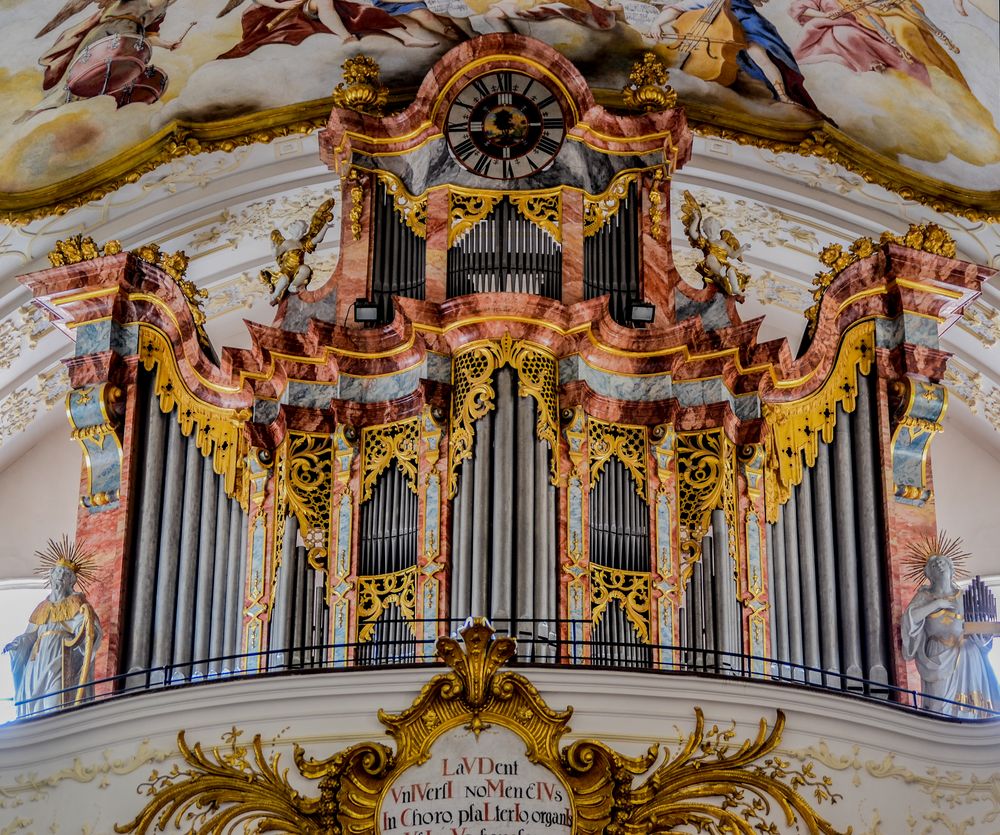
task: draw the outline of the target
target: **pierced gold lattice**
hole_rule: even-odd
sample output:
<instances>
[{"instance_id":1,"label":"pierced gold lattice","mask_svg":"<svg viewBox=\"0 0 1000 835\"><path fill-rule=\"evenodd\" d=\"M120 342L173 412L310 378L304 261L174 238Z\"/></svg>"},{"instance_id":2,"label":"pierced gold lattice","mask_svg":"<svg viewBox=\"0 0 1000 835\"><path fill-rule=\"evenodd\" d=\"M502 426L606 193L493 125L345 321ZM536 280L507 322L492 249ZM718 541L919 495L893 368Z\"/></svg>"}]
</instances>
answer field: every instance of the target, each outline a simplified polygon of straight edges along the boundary
<instances>
[{"instance_id":1,"label":"pierced gold lattice","mask_svg":"<svg viewBox=\"0 0 1000 835\"><path fill-rule=\"evenodd\" d=\"M378 478L393 460L406 478L408 486L414 493L418 493L418 473L419 429L420 421L419 416L405 420L371 427L365 427L362 431L362 489L361 504L371 498L373 488Z\"/></svg>"},{"instance_id":2,"label":"pierced gold lattice","mask_svg":"<svg viewBox=\"0 0 1000 835\"><path fill-rule=\"evenodd\" d=\"M358 639L361 644L369 641L373 635L376 624L389 606L395 603L413 632L416 600L416 565L400 571L388 574L358 577L357 597Z\"/></svg>"},{"instance_id":3,"label":"pierced gold lattice","mask_svg":"<svg viewBox=\"0 0 1000 835\"><path fill-rule=\"evenodd\" d=\"M701 543L710 525L711 512L722 504L725 481L725 456L729 455L731 445L725 437L721 428L702 432L677 434L677 462L682 569L681 584L683 588L689 578L694 565L701 558Z\"/></svg>"},{"instance_id":4,"label":"pierced gold lattice","mask_svg":"<svg viewBox=\"0 0 1000 835\"><path fill-rule=\"evenodd\" d=\"M645 502L647 498L647 470L646 453L647 435L645 427L610 423L590 417L588 421L588 447L590 462L590 483L592 487L596 485L601 472L611 457L617 457L633 476L639 497Z\"/></svg>"},{"instance_id":5,"label":"pierced gold lattice","mask_svg":"<svg viewBox=\"0 0 1000 835\"><path fill-rule=\"evenodd\" d=\"M325 569L325 560L329 543L329 529L332 501L333 479L333 439L329 436L290 433L284 464L285 474L284 487L288 510L297 516L303 540L308 548L309 561L316 569Z\"/></svg>"},{"instance_id":6,"label":"pierced gold lattice","mask_svg":"<svg viewBox=\"0 0 1000 835\"><path fill-rule=\"evenodd\" d=\"M531 396L537 403L536 432L538 439L548 443L551 453L551 480L556 485L558 476L557 419L557 367L555 359L541 347L523 340L513 340L508 332L500 340L478 343L467 347L453 359L453 390L449 455L449 498L457 494L457 472L461 463L472 456L476 422L495 407L496 392L493 386L493 374L509 364L517 372L519 397Z\"/></svg>"},{"instance_id":7,"label":"pierced gold lattice","mask_svg":"<svg viewBox=\"0 0 1000 835\"><path fill-rule=\"evenodd\" d=\"M591 563L590 568L591 594L591 612L592 622L596 625L613 599L617 600L643 643L649 644L650 586L650 576L648 572L635 572L609 568Z\"/></svg>"}]
</instances>

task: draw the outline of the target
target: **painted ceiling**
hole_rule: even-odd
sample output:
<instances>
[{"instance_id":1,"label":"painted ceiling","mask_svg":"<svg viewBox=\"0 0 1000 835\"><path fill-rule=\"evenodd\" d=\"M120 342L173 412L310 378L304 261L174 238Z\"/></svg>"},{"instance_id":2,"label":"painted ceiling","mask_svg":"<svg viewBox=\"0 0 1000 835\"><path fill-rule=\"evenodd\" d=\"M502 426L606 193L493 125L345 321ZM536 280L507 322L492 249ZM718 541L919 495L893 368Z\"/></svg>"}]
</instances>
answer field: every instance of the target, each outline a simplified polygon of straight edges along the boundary
<instances>
[{"instance_id":1,"label":"painted ceiling","mask_svg":"<svg viewBox=\"0 0 1000 835\"><path fill-rule=\"evenodd\" d=\"M375 58L397 103L406 103L431 65L455 43L486 31L515 31L548 42L576 63L604 104L617 105L630 68L644 51L654 50L671 69L671 80L697 129L778 150L794 149L831 158L892 189L973 216L1000 213L1000 39L996 0L733 0L680 0L674 4L641 0L413 0L69 0L3 0L4 46L0 59L0 209L20 220L91 198L179 155L309 129L325 116L345 58L362 52Z\"/></svg>"}]
</instances>

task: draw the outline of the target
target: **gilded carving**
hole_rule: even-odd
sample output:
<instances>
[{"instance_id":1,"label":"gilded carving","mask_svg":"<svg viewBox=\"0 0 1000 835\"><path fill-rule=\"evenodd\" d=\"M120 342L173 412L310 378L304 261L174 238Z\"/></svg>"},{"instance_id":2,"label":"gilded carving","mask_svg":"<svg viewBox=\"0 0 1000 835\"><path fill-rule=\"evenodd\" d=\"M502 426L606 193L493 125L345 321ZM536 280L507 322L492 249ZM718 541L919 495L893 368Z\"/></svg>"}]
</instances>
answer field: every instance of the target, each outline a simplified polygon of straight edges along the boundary
<instances>
[{"instance_id":1,"label":"gilded carving","mask_svg":"<svg viewBox=\"0 0 1000 835\"><path fill-rule=\"evenodd\" d=\"M662 111L675 107L677 102L677 94L669 84L669 74L667 68L654 52L646 52L641 59L633 64L628 77L628 82L622 90L622 98L626 107L647 112Z\"/></svg>"},{"instance_id":2,"label":"gilded carving","mask_svg":"<svg viewBox=\"0 0 1000 835\"><path fill-rule=\"evenodd\" d=\"M663 223L666 212L666 199L663 193L663 183L666 178L663 166L661 166L656 168L649 189L649 220L652 237L662 243L669 234Z\"/></svg>"},{"instance_id":3,"label":"gilded carving","mask_svg":"<svg viewBox=\"0 0 1000 835\"><path fill-rule=\"evenodd\" d=\"M289 433L287 452L282 458L285 469L284 487L288 510L297 516L303 541L308 549L308 558L311 565L318 570L325 570L328 553L333 481L333 439L328 435Z\"/></svg>"},{"instance_id":4,"label":"gilded carving","mask_svg":"<svg viewBox=\"0 0 1000 835\"><path fill-rule=\"evenodd\" d=\"M726 467L725 460L731 453L731 445L721 429L692 433L678 433L677 438L677 461L681 563L680 587L684 587L690 577L694 564L701 558L701 543L710 526L711 512L722 504Z\"/></svg>"},{"instance_id":5,"label":"gilded carving","mask_svg":"<svg viewBox=\"0 0 1000 835\"><path fill-rule=\"evenodd\" d=\"M406 483L414 493L418 493L418 449L420 430L420 417L415 417L401 421L363 428L361 437L362 461L362 488L361 503L367 502L371 498L373 489L380 475L393 461L406 478Z\"/></svg>"},{"instance_id":6,"label":"gilded carving","mask_svg":"<svg viewBox=\"0 0 1000 835\"><path fill-rule=\"evenodd\" d=\"M650 574L646 572L636 572L609 568L590 563L591 600L591 621L596 625L613 599L617 600L629 621L634 627L638 636L643 643L650 643L649 629L650 611Z\"/></svg>"},{"instance_id":7,"label":"gilded carving","mask_svg":"<svg viewBox=\"0 0 1000 835\"><path fill-rule=\"evenodd\" d=\"M626 468L634 479L637 493L643 501L647 501L646 427L609 423L589 416L588 421L588 450L590 465L590 482L592 486L597 484L602 470L612 457L616 457Z\"/></svg>"},{"instance_id":8,"label":"gilded carving","mask_svg":"<svg viewBox=\"0 0 1000 835\"><path fill-rule=\"evenodd\" d=\"M832 442L838 405L848 413L855 410L859 374L866 375L870 372L874 354L874 323L864 322L853 327L843 338L835 364L822 386L809 396L791 402L764 402L762 412L769 429L768 452L767 520L774 521L778 507L788 499L791 488L802 481L803 458L806 467L815 464L819 441Z\"/></svg>"},{"instance_id":9,"label":"gilded carving","mask_svg":"<svg viewBox=\"0 0 1000 835\"><path fill-rule=\"evenodd\" d=\"M375 175L392 198L392 205L394 210L413 233L420 238L426 238L427 198L426 192L419 197L412 195L398 178L386 171L376 171Z\"/></svg>"},{"instance_id":10,"label":"gilded carving","mask_svg":"<svg viewBox=\"0 0 1000 835\"><path fill-rule=\"evenodd\" d=\"M522 216L546 232L557 242L561 242L561 221L562 207L561 190L552 192L530 192L526 193L512 192L507 195L508 199L518 210Z\"/></svg>"},{"instance_id":11,"label":"gilded carving","mask_svg":"<svg viewBox=\"0 0 1000 835\"><path fill-rule=\"evenodd\" d=\"M685 232L692 246L702 251L703 257L695 266L695 270L703 279L706 285L713 285L726 295L743 302L743 292L750 279L749 273L738 268L744 265L742 254L749 247L742 245L730 230L722 228L718 219L711 216L706 217L702 209L689 190L683 193L682 220Z\"/></svg>"},{"instance_id":12,"label":"gilded carving","mask_svg":"<svg viewBox=\"0 0 1000 835\"><path fill-rule=\"evenodd\" d=\"M237 728L224 737L225 744L206 753L200 744L189 745L182 730L177 741L184 764L164 774L154 773L140 789L150 799L134 820L114 828L118 833L150 833L170 826L201 835L230 835L252 831L370 835L378 826L377 815L388 787L408 769L428 760L434 742L447 733L480 733L496 726L524 743L526 759L551 773L570 793L574 835L665 833L683 827L707 833L777 833L776 820L814 835L840 835L805 798L809 794L817 805L838 802L830 777L818 775L810 761L796 769L775 753L784 732L785 716L779 711L772 727L763 719L755 738L737 742L735 727L708 726L700 708L695 708L695 726L661 762L657 744L638 757L624 756L598 740L582 739L560 749L573 710L553 711L526 677L501 668L517 651L513 638L496 636L486 623L478 620L461 630L464 646L450 636L439 637L436 650L452 670L432 677L409 708L398 714L378 713L396 748L377 742L362 742L324 759L312 759L296 744L294 752L295 768L313 791L294 788L276 753L267 757L259 734L247 745L241 744Z\"/></svg>"},{"instance_id":13,"label":"gilded carving","mask_svg":"<svg viewBox=\"0 0 1000 835\"><path fill-rule=\"evenodd\" d=\"M819 309L826 291L840 273L848 267L872 255L881 244L892 243L954 259L957 245L948 232L935 223L911 224L904 235L896 235L890 232L883 232L878 243L867 237L858 238L845 251L840 244L830 244L821 251L819 259L828 270L817 273L813 281L814 290L813 297L816 302L805 313L808 322L807 333L812 337L818 324Z\"/></svg>"},{"instance_id":14,"label":"gilded carving","mask_svg":"<svg viewBox=\"0 0 1000 835\"><path fill-rule=\"evenodd\" d=\"M358 169L351 168L347 178L349 187L350 201L349 219L352 236L355 241L360 240L362 228L361 222L364 211L364 191Z\"/></svg>"},{"instance_id":15,"label":"gilded carving","mask_svg":"<svg viewBox=\"0 0 1000 835\"><path fill-rule=\"evenodd\" d=\"M365 643L371 639L377 622L391 604L395 604L413 631L416 603L416 566L412 566L400 571L388 574L358 577L357 595L358 643Z\"/></svg>"},{"instance_id":16,"label":"gilded carving","mask_svg":"<svg viewBox=\"0 0 1000 835\"><path fill-rule=\"evenodd\" d=\"M449 248L467 231L490 214L503 195L498 193L466 193L455 190L450 191L448 244Z\"/></svg>"},{"instance_id":17,"label":"gilded carving","mask_svg":"<svg viewBox=\"0 0 1000 835\"><path fill-rule=\"evenodd\" d=\"M108 255L120 254L122 250L120 242L112 239L102 246L95 243L91 237L78 234L64 240L57 240L52 251L48 253L48 258L53 267L79 263Z\"/></svg>"},{"instance_id":18,"label":"gilded carving","mask_svg":"<svg viewBox=\"0 0 1000 835\"><path fill-rule=\"evenodd\" d=\"M159 267L175 281L187 303L200 336L207 341L202 329L207 317L202 309L202 303L208 296L207 291L196 286L194 282L184 277L190 260L183 251L168 253L161 250L157 244L150 243L131 251L144 261ZM105 254L111 254L107 252L109 244L105 244Z\"/></svg>"},{"instance_id":19,"label":"gilded carving","mask_svg":"<svg viewBox=\"0 0 1000 835\"><path fill-rule=\"evenodd\" d=\"M638 180L638 173L625 173L617 175L606 190L601 194L592 196L588 194L584 195L583 204L584 222L583 231L584 237L590 237L594 235L602 228L605 223L617 213L622 202L628 197L630 186Z\"/></svg>"},{"instance_id":20,"label":"gilded carving","mask_svg":"<svg viewBox=\"0 0 1000 835\"><path fill-rule=\"evenodd\" d=\"M556 484L558 475L557 436L557 365L555 359L544 349L525 340L513 340L508 332L498 341L488 341L467 346L453 358L453 386L449 452L449 497L453 498L457 492L458 469L462 461L472 456L476 421L495 408L495 391L492 384L493 375L498 369L511 365L518 374L519 396L533 396L537 405L536 433L539 440L547 442L551 451L552 484Z\"/></svg>"},{"instance_id":21,"label":"gilded carving","mask_svg":"<svg viewBox=\"0 0 1000 835\"><path fill-rule=\"evenodd\" d=\"M335 106L375 116L381 116L388 98L388 89L381 82L380 67L374 59L366 55L360 54L349 58L342 64L343 82L337 84L332 95Z\"/></svg>"}]
</instances>

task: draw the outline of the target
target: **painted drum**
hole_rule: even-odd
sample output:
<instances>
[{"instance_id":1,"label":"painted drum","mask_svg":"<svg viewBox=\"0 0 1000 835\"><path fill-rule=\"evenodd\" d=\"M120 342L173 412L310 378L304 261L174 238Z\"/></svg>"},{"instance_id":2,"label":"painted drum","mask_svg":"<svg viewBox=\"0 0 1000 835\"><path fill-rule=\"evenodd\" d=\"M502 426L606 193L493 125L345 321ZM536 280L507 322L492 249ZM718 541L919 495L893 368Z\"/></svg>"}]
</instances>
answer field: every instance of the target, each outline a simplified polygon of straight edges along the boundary
<instances>
[{"instance_id":1,"label":"painted drum","mask_svg":"<svg viewBox=\"0 0 1000 835\"><path fill-rule=\"evenodd\" d=\"M67 88L75 97L86 98L112 93L127 86L139 77L146 68L151 56L151 48L145 38L133 35L117 34L96 41L83 50L67 71Z\"/></svg>"},{"instance_id":2,"label":"painted drum","mask_svg":"<svg viewBox=\"0 0 1000 835\"><path fill-rule=\"evenodd\" d=\"M159 100L165 91L169 80L167 74L160 68L150 65L132 82L121 89L112 93L117 102L119 108L131 103L138 103L151 104Z\"/></svg>"}]
</instances>

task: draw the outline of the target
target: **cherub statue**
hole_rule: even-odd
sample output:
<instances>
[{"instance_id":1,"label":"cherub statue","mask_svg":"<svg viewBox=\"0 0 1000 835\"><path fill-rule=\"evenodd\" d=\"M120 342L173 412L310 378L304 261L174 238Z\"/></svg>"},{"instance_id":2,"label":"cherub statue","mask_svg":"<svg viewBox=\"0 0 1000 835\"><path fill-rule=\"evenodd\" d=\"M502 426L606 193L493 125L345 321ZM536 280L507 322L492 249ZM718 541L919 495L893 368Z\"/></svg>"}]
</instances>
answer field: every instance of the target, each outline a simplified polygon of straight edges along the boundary
<instances>
[{"instance_id":1,"label":"cherub statue","mask_svg":"<svg viewBox=\"0 0 1000 835\"><path fill-rule=\"evenodd\" d=\"M303 221L296 221L289 226L287 239L278 229L272 229L271 238L278 270L262 270L260 274L262 280L270 289L270 305L277 305L287 293L297 293L307 287L312 275L312 270L305 262L305 253L312 253L323 238L333 216L332 209L336 201L331 198L322 203L313 215L308 225Z\"/></svg>"},{"instance_id":2,"label":"cherub statue","mask_svg":"<svg viewBox=\"0 0 1000 835\"><path fill-rule=\"evenodd\" d=\"M731 296L741 303L745 300L743 292L750 278L749 272L738 270L735 262L743 265L742 255L750 247L741 245L731 231L721 228L720 222L715 217L705 217L701 207L689 191L685 191L683 195L682 220L686 234L693 247L701 250L705 256L696 267L697 272L702 276L707 284L714 284L726 295Z\"/></svg>"},{"instance_id":3,"label":"cherub statue","mask_svg":"<svg viewBox=\"0 0 1000 835\"><path fill-rule=\"evenodd\" d=\"M4 652L9 653L14 682L18 717L76 703L90 694L94 662L102 634L97 614L83 593L73 591L77 584L84 588L94 577L93 559L65 536L60 543L50 540L44 552L36 552L42 564L36 572L47 576L50 593L31 613L27 629L4 647Z\"/></svg>"},{"instance_id":4,"label":"cherub statue","mask_svg":"<svg viewBox=\"0 0 1000 835\"><path fill-rule=\"evenodd\" d=\"M951 715L968 718L979 716L975 708L1000 709L1000 690L984 651L989 640L987 636L966 633L963 592L955 583L955 576L962 571L961 564L968 556L957 539L949 539L942 534L912 547L906 562L908 579L926 579L927 583L918 588L903 614L901 627L903 656L915 661L920 677L924 708Z\"/></svg>"}]
</instances>

